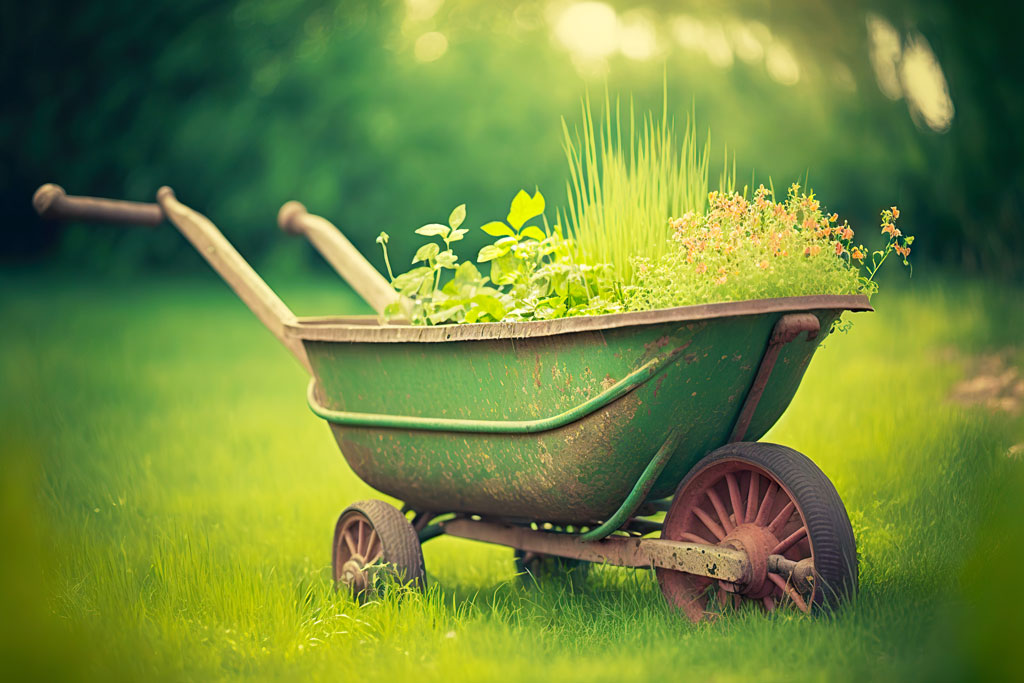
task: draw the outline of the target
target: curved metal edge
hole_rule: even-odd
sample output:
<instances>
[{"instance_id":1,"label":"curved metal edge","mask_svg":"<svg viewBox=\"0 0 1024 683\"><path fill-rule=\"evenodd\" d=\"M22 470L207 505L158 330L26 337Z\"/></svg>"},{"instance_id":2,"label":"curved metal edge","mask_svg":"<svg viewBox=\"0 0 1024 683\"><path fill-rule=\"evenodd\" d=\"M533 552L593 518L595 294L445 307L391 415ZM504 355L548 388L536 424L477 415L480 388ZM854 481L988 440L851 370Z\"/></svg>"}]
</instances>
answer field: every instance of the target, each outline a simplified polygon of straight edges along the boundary
<instances>
[{"instance_id":1,"label":"curved metal edge","mask_svg":"<svg viewBox=\"0 0 1024 683\"><path fill-rule=\"evenodd\" d=\"M368 324L365 318L324 317L298 319L285 325L288 336L306 341L378 342L384 343L465 341L549 336L578 332L595 331L668 322L699 322L705 320L771 313L806 312L822 310L874 311L865 295L816 295L694 305L646 311L566 318L543 321L501 322L428 326Z\"/></svg>"},{"instance_id":2,"label":"curved metal edge","mask_svg":"<svg viewBox=\"0 0 1024 683\"><path fill-rule=\"evenodd\" d=\"M659 449L645 468L632 489L615 513L600 525L579 535L579 539L586 542L595 541L605 538L625 524L645 500L655 482L675 452L680 440L679 433L674 430Z\"/></svg>"},{"instance_id":3,"label":"curved metal edge","mask_svg":"<svg viewBox=\"0 0 1024 683\"><path fill-rule=\"evenodd\" d=\"M530 420L487 420L443 418L365 413L333 410L321 404L317 396L317 379L311 379L307 392L307 401L313 413L330 423L347 426L472 433L534 433L553 430L579 420L615 401L650 380L672 364L682 353L682 348L653 359L603 391L582 403L555 416Z\"/></svg>"}]
</instances>

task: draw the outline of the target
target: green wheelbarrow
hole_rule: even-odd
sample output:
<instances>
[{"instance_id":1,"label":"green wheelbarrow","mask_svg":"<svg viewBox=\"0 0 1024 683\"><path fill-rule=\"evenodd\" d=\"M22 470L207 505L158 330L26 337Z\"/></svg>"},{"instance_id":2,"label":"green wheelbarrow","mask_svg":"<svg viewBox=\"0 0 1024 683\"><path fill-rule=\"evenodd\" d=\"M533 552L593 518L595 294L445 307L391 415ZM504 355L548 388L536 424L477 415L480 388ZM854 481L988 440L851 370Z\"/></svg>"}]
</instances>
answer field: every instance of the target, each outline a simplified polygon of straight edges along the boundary
<instances>
[{"instance_id":1,"label":"green wheelbarrow","mask_svg":"<svg viewBox=\"0 0 1024 683\"><path fill-rule=\"evenodd\" d=\"M351 469L370 486L405 503L401 510L379 499L354 503L342 512L335 527L331 557L335 582L358 593L371 592L386 576L420 586L426 582L421 544L441 534L513 547L518 568L532 576L586 568L591 563L653 568L667 601L695 621L752 603L768 611L789 606L807 613L854 596L858 583L856 546L847 513L831 482L806 456L784 446L757 442L789 405L816 347L843 311L872 311L864 296L811 296L725 303L547 321L421 326L382 324L373 316L296 318L207 218L177 201L170 188L161 188L154 204L69 196L56 185L43 185L33 199L43 218L158 225L169 219L311 375L306 398L312 411L327 423ZM303 235L378 313L398 295L332 224L291 201L281 208L277 222L287 232Z\"/></svg>"}]
</instances>

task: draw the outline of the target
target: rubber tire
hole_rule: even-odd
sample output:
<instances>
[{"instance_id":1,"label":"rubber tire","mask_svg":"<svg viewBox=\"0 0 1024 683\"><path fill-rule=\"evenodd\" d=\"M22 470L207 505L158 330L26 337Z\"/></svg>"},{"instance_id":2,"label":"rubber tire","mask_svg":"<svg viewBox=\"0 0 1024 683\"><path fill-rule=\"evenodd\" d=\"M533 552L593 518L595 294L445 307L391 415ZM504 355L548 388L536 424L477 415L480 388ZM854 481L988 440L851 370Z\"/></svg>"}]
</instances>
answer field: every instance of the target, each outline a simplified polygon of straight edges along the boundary
<instances>
[{"instance_id":1,"label":"rubber tire","mask_svg":"<svg viewBox=\"0 0 1024 683\"><path fill-rule=\"evenodd\" d=\"M816 572L820 578L821 590L815 590L812 608L818 610L823 607L833 608L856 595L859 587L857 550L853 532L846 509L833 484L814 462L802 453L786 446L760 442L737 442L714 450L694 466L678 487L677 494L685 488L691 479L708 466L726 460L738 460L761 468L769 472L789 490L804 516L814 556Z\"/></svg>"},{"instance_id":2,"label":"rubber tire","mask_svg":"<svg viewBox=\"0 0 1024 683\"><path fill-rule=\"evenodd\" d=\"M538 583L553 579L569 579L574 585L585 580L589 573L592 563L587 561L567 558L551 555L540 555L531 562L532 568L524 564L525 551L517 548L514 551L514 562L517 574L523 582L529 584Z\"/></svg>"},{"instance_id":3,"label":"rubber tire","mask_svg":"<svg viewBox=\"0 0 1024 683\"><path fill-rule=\"evenodd\" d=\"M348 506L339 517L332 546L332 574L335 578L337 585L342 585L337 580L339 567L334 566L335 550L334 545L338 543L337 535L343 519L350 513L358 514L367 519L380 538L382 549L382 559L392 577L400 583L410 585L422 591L426 586L426 578L424 561L421 546L417 532L401 511L384 501L371 499L356 502ZM377 586L381 583L377 580L373 585ZM370 589L365 593L373 593L374 589Z\"/></svg>"}]
</instances>

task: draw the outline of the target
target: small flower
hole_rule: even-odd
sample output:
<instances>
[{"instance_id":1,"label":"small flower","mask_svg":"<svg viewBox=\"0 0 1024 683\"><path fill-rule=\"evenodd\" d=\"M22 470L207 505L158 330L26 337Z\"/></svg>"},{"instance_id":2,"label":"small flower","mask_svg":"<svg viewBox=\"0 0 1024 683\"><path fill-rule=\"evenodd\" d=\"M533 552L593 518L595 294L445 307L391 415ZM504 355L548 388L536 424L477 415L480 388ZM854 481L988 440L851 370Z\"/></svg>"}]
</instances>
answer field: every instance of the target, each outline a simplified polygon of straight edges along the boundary
<instances>
[{"instance_id":1,"label":"small flower","mask_svg":"<svg viewBox=\"0 0 1024 683\"><path fill-rule=\"evenodd\" d=\"M717 285L721 285L726 283L727 281L727 277L723 275L723 276L714 280L714 284Z\"/></svg>"},{"instance_id":2,"label":"small flower","mask_svg":"<svg viewBox=\"0 0 1024 683\"><path fill-rule=\"evenodd\" d=\"M702 262L697 264L696 268L696 272L699 274L704 274L707 270L707 264Z\"/></svg>"},{"instance_id":3,"label":"small flower","mask_svg":"<svg viewBox=\"0 0 1024 683\"><path fill-rule=\"evenodd\" d=\"M854 231L847 225L843 230L841 234L842 239L847 240L851 240L854 236Z\"/></svg>"},{"instance_id":4,"label":"small flower","mask_svg":"<svg viewBox=\"0 0 1024 683\"><path fill-rule=\"evenodd\" d=\"M836 242L835 247L835 253L836 255L840 255L843 253L844 249L842 243L838 242Z\"/></svg>"},{"instance_id":5,"label":"small flower","mask_svg":"<svg viewBox=\"0 0 1024 683\"><path fill-rule=\"evenodd\" d=\"M865 255L860 247L854 247L851 252L852 258L862 262L865 257Z\"/></svg>"},{"instance_id":6,"label":"small flower","mask_svg":"<svg viewBox=\"0 0 1024 683\"><path fill-rule=\"evenodd\" d=\"M769 263L767 260L763 260L758 264L761 269L766 269L769 267Z\"/></svg>"},{"instance_id":7,"label":"small flower","mask_svg":"<svg viewBox=\"0 0 1024 683\"><path fill-rule=\"evenodd\" d=\"M898 219L900 215L899 209L896 206L892 206L891 209L893 219Z\"/></svg>"}]
</instances>

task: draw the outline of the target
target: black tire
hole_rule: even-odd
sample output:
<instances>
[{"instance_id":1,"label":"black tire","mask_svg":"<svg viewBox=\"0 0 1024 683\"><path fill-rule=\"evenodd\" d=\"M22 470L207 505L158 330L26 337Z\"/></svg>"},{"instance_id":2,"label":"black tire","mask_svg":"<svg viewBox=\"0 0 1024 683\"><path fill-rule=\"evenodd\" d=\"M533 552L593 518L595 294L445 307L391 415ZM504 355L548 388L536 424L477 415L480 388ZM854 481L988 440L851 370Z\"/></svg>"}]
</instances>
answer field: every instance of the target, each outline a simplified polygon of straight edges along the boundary
<instances>
[{"instance_id":1,"label":"black tire","mask_svg":"<svg viewBox=\"0 0 1024 683\"><path fill-rule=\"evenodd\" d=\"M823 607L833 607L855 596L859 588L857 551L853 532L846 509L830 480L808 457L790 448L776 444L755 442L740 442L727 445L713 451L694 466L678 487L675 500L680 500L691 481L726 461L745 463L766 472L785 488L797 506L807 529L807 538L813 555L816 578L810 606L819 610Z\"/></svg>"},{"instance_id":2,"label":"black tire","mask_svg":"<svg viewBox=\"0 0 1024 683\"><path fill-rule=\"evenodd\" d=\"M397 508L381 500L366 500L353 503L342 512L336 524L332 548L332 573L337 586L346 588L363 597L378 593L390 582L422 589L426 586L424 562L418 535L412 525Z\"/></svg>"}]
</instances>

